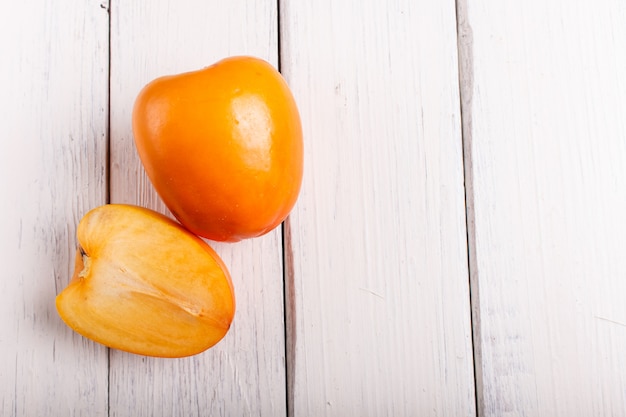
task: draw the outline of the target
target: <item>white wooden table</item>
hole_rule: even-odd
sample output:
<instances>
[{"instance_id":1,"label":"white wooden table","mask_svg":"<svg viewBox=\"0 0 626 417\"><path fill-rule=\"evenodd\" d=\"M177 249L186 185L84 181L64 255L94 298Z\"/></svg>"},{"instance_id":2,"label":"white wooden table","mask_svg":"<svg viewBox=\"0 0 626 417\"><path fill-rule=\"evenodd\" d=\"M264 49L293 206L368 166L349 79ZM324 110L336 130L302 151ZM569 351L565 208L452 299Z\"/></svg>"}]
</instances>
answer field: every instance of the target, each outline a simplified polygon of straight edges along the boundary
<instances>
[{"instance_id":1,"label":"white wooden table","mask_svg":"<svg viewBox=\"0 0 626 417\"><path fill-rule=\"evenodd\" d=\"M487 416L626 416L626 3L622 0L444 0L264 0L202 1L146 0L121 2L6 0L0 14L0 298L0 416ZM239 306L233 326L224 341L203 354L183 359L155 359L110 350L76 335L59 320L53 301L72 274L76 223L88 209L110 202L136 204L164 211L135 154L130 123L132 103L141 86L157 76L197 69L238 53L259 56L279 67L299 102L305 133L305 176L298 204L283 226L265 237L234 244L213 244L231 270Z\"/></svg>"}]
</instances>

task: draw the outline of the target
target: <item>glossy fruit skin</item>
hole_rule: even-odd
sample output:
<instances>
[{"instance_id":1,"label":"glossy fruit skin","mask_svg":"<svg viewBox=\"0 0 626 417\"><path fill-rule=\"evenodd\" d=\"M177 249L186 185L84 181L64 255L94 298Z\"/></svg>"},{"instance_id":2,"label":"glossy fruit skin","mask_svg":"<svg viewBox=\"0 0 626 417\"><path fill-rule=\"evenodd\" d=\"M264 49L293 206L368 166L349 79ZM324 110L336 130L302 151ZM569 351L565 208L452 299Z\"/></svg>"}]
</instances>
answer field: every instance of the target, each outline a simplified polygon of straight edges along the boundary
<instances>
[{"instance_id":1,"label":"glossy fruit skin","mask_svg":"<svg viewBox=\"0 0 626 417\"><path fill-rule=\"evenodd\" d=\"M240 56L225 59L202 70L158 78L144 87L137 97L133 111L133 129L136 147L147 174L159 195L173 215L193 233L212 240L232 242L265 234L279 225L287 216L296 202L302 181L303 165L302 127L297 105L287 84L278 71L265 61L251 57Z\"/></svg>"},{"instance_id":2,"label":"glossy fruit skin","mask_svg":"<svg viewBox=\"0 0 626 417\"><path fill-rule=\"evenodd\" d=\"M73 278L69 284L55 299L59 315L67 325L81 335L112 348L142 355L162 357L182 357L197 354L214 345L223 338L229 329L235 313L234 291L229 273L223 262L208 244L172 220L152 210L128 205L106 205L92 210L85 215L79 224L77 234L79 244Z\"/></svg>"}]
</instances>

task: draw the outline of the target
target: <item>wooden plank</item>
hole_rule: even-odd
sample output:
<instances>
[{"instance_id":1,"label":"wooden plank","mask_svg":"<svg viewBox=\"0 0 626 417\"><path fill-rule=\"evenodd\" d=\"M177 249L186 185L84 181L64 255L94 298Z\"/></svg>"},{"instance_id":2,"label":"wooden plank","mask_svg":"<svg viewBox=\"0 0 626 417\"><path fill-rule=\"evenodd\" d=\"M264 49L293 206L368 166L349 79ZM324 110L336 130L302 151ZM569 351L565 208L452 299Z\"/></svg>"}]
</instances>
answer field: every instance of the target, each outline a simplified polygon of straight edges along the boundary
<instances>
[{"instance_id":1,"label":"wooden plank","mask_svg":"<svg viewBox=\"0 0 626 417\"><path fill-rule=\"evenodd\" d=\"M461 137L454 2L404 1L322 1L315 2L285 2L281 6L281 67L300 104L305 132L305 176L301 197L290 218L287 239L290 249L288 264L288 363L290 416L432 416L439 415L470 416L475 415Z\"/></svg>"},{"instance_id":2,"label":"wooden plank","mask_svg":"<svg viewBox=\"0 0 626 417\"><path fill-rule=\"evenodd\" d=\"M583 1L552 1L502 2L494 0L477 3L462 1L460 17L464 56L464 126L469 164L468 177L473 188L471 203L472 269L473 292L476 296L476 338L480 365L477 373L480 416L560 416L623 415L626 405L626 263L624 252L626 245L626 109L626 72L626 8L621 0Z\"/></svg>"},{"instance_id":3,"label":"wooden plank","mask_svg":"<svg viewBox=\"0 0 626 417\"><path fill-rule=\"evenodd\" d=\"M237 300L237 311L234 323L225 339L207 352L190 358L171 360L146 358L117 351L111 351L111 416L199 416L286 415L285 391L283 292L281 230L276 230L265 237L235 244L212 244L225 261L233 277ZM252 54L277 64L277 11L275 1L256 1L210 2L200 1L180 2L163 0L115 3L112 10L111 111L111 128L112 138L111 161L111 201L136 204L166 211L144 173L134 148L130 117L134 100L141 87L158 76L199 69L229 55Z\"/></svg>"},{"instance_id":4,"label":"wooden plank","mask_svg":"<svg viewBox=\"0 0 626 417\"><path fill-rule=\"evenodd\" d=\"M3 135L0 146L0 252L2 269L0 289L3 299L0 305L0 416L105 416L107 411L107 350L88 342L64 325L55 310L55 297L67 284L73 272L76 245L75 230L78 221L88 209L104 203L106 195L106 178L108 62L108 14L98 3L12 1L4 3L0 17L0 92L0 110Z\"/></svg>"}]
</instances>

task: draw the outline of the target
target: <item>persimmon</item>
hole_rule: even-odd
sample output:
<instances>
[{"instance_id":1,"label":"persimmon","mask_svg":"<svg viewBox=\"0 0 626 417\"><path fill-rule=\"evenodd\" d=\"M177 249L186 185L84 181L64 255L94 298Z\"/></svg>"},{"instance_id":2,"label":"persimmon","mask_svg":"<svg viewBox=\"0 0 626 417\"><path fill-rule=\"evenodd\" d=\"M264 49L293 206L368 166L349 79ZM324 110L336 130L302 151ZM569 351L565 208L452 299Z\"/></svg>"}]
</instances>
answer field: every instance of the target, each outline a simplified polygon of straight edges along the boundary
<instances>
[{"instance_id":1,"label":"persimmon","mask_svg":"<svg viewBox=\"0 0 626 417\"><path fill-rule=\"evenodd\" d=\"M135 143L144 168L156 191L173 215L190 231L200 236L216 241L234 241L263 235L278 226L287 216L296 202L301 186L303 167L303 150L301 121L295 100L285 80L269 63L254 57L239 56L225 59L200 70L159 78L146 85L137 96L133 110L132 121Z\"/></svg>"},{"instance_id":2,"label":"persimmon","mask_svg":"<svg viewBox=\"0 0 626 417\"><path fill-rule=\"evenodd\" d=\"M163 357L182 357L199 353L214 345L224 337L232 322L235 310L234 290L228 270L218 255L207 243L167 217L148 209L126 205L106 205L89 211L79 223L77 233L79 245L76 256L75 270L71 282L56 298L57 311L66 324L81 335L112 348L143 355Z\"/></svg>"}]
</instances>

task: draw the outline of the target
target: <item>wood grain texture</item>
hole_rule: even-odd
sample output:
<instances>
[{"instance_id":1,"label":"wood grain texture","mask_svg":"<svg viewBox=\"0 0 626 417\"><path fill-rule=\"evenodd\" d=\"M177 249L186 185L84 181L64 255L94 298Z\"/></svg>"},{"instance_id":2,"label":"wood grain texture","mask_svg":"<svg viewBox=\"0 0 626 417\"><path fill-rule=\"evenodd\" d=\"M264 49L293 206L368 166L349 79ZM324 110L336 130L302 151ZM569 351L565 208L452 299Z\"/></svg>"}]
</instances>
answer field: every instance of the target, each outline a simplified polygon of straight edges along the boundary
<instances>
[{"instance_id":1,"label":"wood grain texture","mask_svg":"<svg viewBox=\"0 0 626 417\"><path fill-rule=\"evenodd\" d=\"M0 152L0 404L0 416L418 416L544 417L622 416L626 407L626 117L626 5L622 0L504 2L459 0L455 1L395 0L381 2L348 0L280 1L280 19L276 1L157 1L80 3L25 0L6 2L0 14L0 112L3 124ZM130 119L133 100L143 85L157 76L200 68L228 55L254 54L278 65L280 21L280 66L299 102L305 131L305 174L302 195L285 228L285 262L283 266L281 230L240 244L214 244L235 278L238 309L233 328L219 345L203 354L180 360L147 358L106 349L73 333L58 317L53 301L72 275L76 225L88 209L111 201L143 205L168 213L145 176L134 148ZM467 195L470 276L478 411L475 406L464 190ZM283 311L283 267L286 273L287 310ZM109 102L111 148L107 147Z\"/></svg>"},{"instance_id":2,"label":"wood grain texture","mask_svg":"<svg viewBox=\"0 0 626 417\"><path fill-rule=\"evenodd\" d=\"M286 415L282 259L281 230L277 230L263 237L235 244L211 244L223 258L233 277L237 302L235 321L225 339L205 353L190 358L167 360L141 357L117 351L111 351L110 416L239 416L258 415L277 416ZM134 100L141 87L156 77L199 69L229 55L250 54L263 58L277 65L277 16L276 3L272 1L247 2L193 1L163 1L122 2L112 6L111 62L111 201L137 204L167 212L145 175L135 150L131 127L131 113Z\"/></svg>"},{"instance_id":3,"label":"wood grain texture","mask_svg":"<svg viewBox=\"0 0 626 417\"><path fill-rule=\"evenodd\" d=\"M472 358L461 135L454 2L403 1L387 2L342 1L292 2L281 3L281 67L300 104L305 130L305 175L302 193L289 222L288 243L291 247L288 268L289 403L291 416L473 416L475 412Z\"/></svg>"},{"instance_id":4,"label":"wood grain texture","mask_svg":"<svg viewBox=\"0 0 626 417\"><path fill-rule=\"evenodd\" d=\"M584 1L463 2L464 69L471 72L464 85L464 122L472 188L470 209L472 244L472 290L476 294L475 325L479 367L477 389L481 416L622 416L626 407L626 291L626 219L626 123L624 102L626 98L626 6L620 0L603 0L592 4Z\"/></svg>"},{"instance_id":5,"label":"wood grain texture","mask_svg":"<svg viewBox=\"0 0 626 417\"><path fill-rule=\"evenodd\" d=\"M104 202L106 190L106 139L108 64L107 42L108 16L98 3L44 2L25 1L3 4L0 20L0 92L0 113L2 117L2 136L0 142L0 253L2 269L0 285L0 416L105 416L107 411L107 350L87 342L64 325L55 310L55 297L67 284L71 276L76 247L75 225L87 210Z\"/></svg>"}]
</instances>

